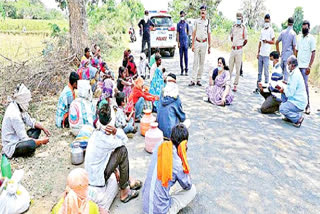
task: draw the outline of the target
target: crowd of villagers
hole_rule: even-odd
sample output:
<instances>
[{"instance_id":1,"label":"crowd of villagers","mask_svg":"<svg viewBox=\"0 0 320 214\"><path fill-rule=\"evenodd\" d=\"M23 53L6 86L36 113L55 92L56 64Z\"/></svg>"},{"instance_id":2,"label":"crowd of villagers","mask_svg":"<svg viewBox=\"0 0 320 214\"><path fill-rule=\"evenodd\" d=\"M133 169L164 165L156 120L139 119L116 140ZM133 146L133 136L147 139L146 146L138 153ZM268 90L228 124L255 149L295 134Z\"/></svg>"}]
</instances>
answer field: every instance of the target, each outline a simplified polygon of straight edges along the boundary
<instances>
[{"instance_id":1,"label":"crowd of villagers","mask_svg":"<svg viewBox=\"0 0 320 214\"><path fill-rule=\"evenodd\" d=\"M55 118L56 127L69 131L75 136L75 142L80 139L81 145L85 150L84 164L82 168L73 169L68 175L65 190L52 209L51 213L110 213L110 208L113 202L118 196L121 202L126 203L139 196L140 190L143 198L142 213L177 213L194 199L196 192L195 185L192 184L189 165L187 159L187 145L189 134L186 123L187 119L180 100L176 75L168 72L162 67L160 51L156 50L148 62L143 52L137 65L129 49L124 51L123 61L116 75L102 58L100 47L94 44L91 49L86 47L81 62L77 70L70 73L66 85L60 93ZM2 129L2 152L8 159L22 157L32 156L38 147L48 143L52 133L38 121L31 117L28 111L32 95L31 91L23 84L19 84L13 92L3 118ZM129 163L129 153L126 146L128 139L134 137L144 113L150 111L155 115L159 128L163 133L165 139L154 148L146 178L144 182L130 176ZM31 128L26 130L26 126Z\"/></svg>"}]
</instances>

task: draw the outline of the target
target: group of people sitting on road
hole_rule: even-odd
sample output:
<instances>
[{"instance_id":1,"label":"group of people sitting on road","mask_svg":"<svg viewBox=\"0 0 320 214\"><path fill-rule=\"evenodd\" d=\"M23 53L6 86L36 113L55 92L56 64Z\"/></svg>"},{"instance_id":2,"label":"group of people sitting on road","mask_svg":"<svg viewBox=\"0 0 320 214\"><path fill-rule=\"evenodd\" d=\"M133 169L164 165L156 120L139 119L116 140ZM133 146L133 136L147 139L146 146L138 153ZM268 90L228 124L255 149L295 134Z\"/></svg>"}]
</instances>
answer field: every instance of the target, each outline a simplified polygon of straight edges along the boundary
<instances>
[{"instance_id":1,"label":"group of people sitting on road","mask_svg":"<svg viewBox=\"0 0 320 214\"><path fill-rule=\"evenodd\" d=\"M143 188L143 213L176 213L192 201L196 193L195 187L192 183L190 177L190 169L187 159L187 143L189 135L187 127L182 123L186 121L186 115L183 110L180 98L176 75L172 73L165 74L165 70L161 65L161 57L159 50L151 57L150 64L144 62L145 58L142 54L141 60L145 67L139 65L138 70L129 49L125 51L123 65L119 69L118 78L115 82L113 73L102 59L100 48L94 44L92 51L86 47L78 70L70 73L68 83L62 91L59 97L55 119L57 128L70 128L70 131L77 139L82 132L90 127L86 149L84 164L84 168L78 168L71 171L67 179L66 191L52 210L52 213L109 213L110 206L120 191L120 201L126 203L139 196L139 189ZM50 132L38 122L31 118L28 113L28 109L31 98L31 93L24 84L19 84L5 113L2 128L3 153L9 158L31 156L39 145L48 143ZM164 141L156 146L153 153L147 179L143 182L130 176L129 163L129 154L126 146L129 134L138 132L136 124L139 123L146 109L152 110L157 116L158 125L164 136ZM181 186L175 193L169 194L170 189L177 181ZM39 139L42 130L47 136ZM27 132L25 128L26 124L31 127ZM151 78L149 83L143 79ZM148 67L151 71L147 72Z\"/></svg>"}]
</instances>

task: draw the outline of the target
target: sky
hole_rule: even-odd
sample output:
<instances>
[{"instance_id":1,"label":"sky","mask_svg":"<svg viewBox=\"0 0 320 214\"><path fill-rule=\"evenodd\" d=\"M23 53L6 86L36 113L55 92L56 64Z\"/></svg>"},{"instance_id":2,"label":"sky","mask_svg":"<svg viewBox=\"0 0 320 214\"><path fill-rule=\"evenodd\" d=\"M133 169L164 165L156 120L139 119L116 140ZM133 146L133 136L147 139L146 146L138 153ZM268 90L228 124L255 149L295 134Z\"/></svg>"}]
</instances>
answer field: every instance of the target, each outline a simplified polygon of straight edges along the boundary
<instances>
[{"instance_id":1,"label":"sky","mask_svg":"<svg viewBox=\"0 0 320 214\"><path fill-rule=\"evenodd\" d=\"M293 14L294 8L298 6L302 6L304 10L304 19L308 19L311 23L311 28L316 25L320 25L320 18L319 7L317 4L318 0L265 0L265 5L269 14L270 14L272 22L273 22L279 26ZM222 0L221 4L219 5L218 10L222 12L226 17L232 20L235 20L235 14L240 10L241 6L241 0ZM141 0L145 7L145 9L152 10L167 10L169 0ZM48 8L57 8L57 3L53 0L42 0Z\"/></svg>"}]
</instances>

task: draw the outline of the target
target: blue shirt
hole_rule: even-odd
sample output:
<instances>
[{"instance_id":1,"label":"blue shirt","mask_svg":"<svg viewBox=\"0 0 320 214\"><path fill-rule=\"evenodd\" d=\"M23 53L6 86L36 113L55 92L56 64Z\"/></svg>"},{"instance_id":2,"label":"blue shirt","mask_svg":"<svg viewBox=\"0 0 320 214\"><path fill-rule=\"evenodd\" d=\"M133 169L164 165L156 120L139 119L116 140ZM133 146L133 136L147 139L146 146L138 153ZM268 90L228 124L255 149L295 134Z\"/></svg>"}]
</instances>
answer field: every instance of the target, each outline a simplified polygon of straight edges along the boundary
<instances>
[{"instance_id":1,"label":"blue shirt","mask_svg":"<svg viewBox=\"0 0 320 214\"><path fill-rule=\"evenodd\" d=\"M151 161L143 189L143 214L166 214L170 208L172 203L172 199L169 193L171 187L178 181L181 187L186 190L190 190L192 186L190 175L183 172L182 162L180 158L177 153L177 149L173 145L173 169L172 180L168 184L167 188L162 186L162 182L157 177L157 165L158 149L160 144L158 144L155 149L152 155Z\"/></svg>"},{"instance_id":2,"label":"blue shirt","mask_svg":"<svg viewBox=\"0 0 320 214\"><path fill-rule=\"evenodd\" d=\"M299 68L308 68L311 58L312 52L316 50L316 43L314 38L312 35L308 34L307 36L302 36L298 43L297 48L298 52L298 56L297 56Z\"/></svg>"},{"instance_id":3,"label":"blue shirt","mask_svg":"<svg viewBox=\"0 0 320 214\"><path fill-rule=\"evenodd\" d=\"M189 25L184 21L180 21L177 25L177 32L179 33L179 37L180 47L184 47L188 46L188 36L187 32L189 31Z\"/></svg>"},{"instance_id":4,"label":"blue shirt","mask_svg":"<svg viewBox=\"0 0 320 214\"><path fill-rule=\"evenodd\" d=\"M153 26L154 28L154 26L153 22L149 19L148 20L146 23L144 19L142 19L139 23L138 25L140 29L142 26L143 30L143 40L149 40L150 38L150 27Z\"/></svg>"},{"instance_id":5,"label":"blue shirt","mask_svg":"<svg viewBox=\"0 0 320 214\"><path fill-rule=\"evenodd\" d=\"M287 87L284 89L284 93L287 98L287 100L294 104L295 106L301 110L303 110L306 108L307 104L308 103L306 90L304 80L302 75L299 69L297 68L291 72L289 72L289 76L288 83Z\"/></svg>"},{"instance_id":6,"label":"blue shirt","mask_svg":"<svg viewBox=\"0 0 320 214\"><path fill-rule=\"evenodd\" d=\"M60 128L62 127L62 122L65 114L69 112L69 109L72 101L74 100L72 91L71 90L69 86L67 84L60 95L57 107L56 116L56 126Z\"/></svg>"},{"instance_id":7,"label":"blue shirt","mask_svg":"<svg viewBox=\"0 0 320 214\"><path fill-rule=\"evenodd\" d=\"M293 47L296 46L296 34L294 31L292 26L289 26L288 28L282 31L278 38L279 43L281 40L282 42L282 53L281 51L282 58L285 62L289 57L289 56L293 55Z\"/></svg>"}]
</instances>

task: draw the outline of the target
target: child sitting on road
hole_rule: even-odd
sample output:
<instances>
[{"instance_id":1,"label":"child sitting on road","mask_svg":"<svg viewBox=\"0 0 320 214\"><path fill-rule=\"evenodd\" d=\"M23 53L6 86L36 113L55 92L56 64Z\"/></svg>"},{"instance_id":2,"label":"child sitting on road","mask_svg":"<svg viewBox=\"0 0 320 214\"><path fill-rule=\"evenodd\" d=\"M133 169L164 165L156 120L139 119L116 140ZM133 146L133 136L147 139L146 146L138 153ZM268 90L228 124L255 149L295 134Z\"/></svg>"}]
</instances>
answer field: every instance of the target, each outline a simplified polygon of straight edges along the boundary
<instances>
[{"instance_id":1,"label":"child sitting on road","mask_svg":"<svg viewBox=\"0 0 320 214\"><path fill-rule=\"evenodd\" d=\"M126 134L129 133L136 133L137 131L137 127L134 127L134 112L133 108L128 117L124 111L125 103L125 94L122 92L118 92L115 97L116 97L116 102L118 106L116 114L116 119L115 124L116 128L122 128Z\"/></svg>"}]
</instances>

